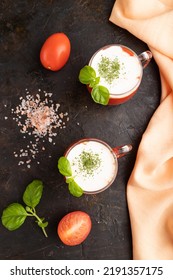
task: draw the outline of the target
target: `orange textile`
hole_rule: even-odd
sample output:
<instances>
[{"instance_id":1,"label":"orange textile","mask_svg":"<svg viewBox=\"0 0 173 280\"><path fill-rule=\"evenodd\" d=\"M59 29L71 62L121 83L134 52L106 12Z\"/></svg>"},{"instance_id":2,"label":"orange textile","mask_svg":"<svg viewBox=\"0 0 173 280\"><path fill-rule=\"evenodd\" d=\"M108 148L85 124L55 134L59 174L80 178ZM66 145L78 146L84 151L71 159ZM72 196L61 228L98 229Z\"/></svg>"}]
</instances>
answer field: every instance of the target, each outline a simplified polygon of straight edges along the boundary
<instances>
[{"instance_id":1,"label":"orange textile","mask_svg":"<svg viewBox=\"0 0 173 280\"><path fill-rule=\"evenodd\" d=\"M119 26L127 30L135 36L146 43L151 51L156 62L159 68L161 81L161 99L160 104L153 115L143 136L140 144L138 150L135 164L127 185L127 199L132 231L133 253L133 259L138 260L144 260L159 259L168 260L173 259L173 0L116 0L110 16L110 21Z\"/></svg>"}]
</instances>

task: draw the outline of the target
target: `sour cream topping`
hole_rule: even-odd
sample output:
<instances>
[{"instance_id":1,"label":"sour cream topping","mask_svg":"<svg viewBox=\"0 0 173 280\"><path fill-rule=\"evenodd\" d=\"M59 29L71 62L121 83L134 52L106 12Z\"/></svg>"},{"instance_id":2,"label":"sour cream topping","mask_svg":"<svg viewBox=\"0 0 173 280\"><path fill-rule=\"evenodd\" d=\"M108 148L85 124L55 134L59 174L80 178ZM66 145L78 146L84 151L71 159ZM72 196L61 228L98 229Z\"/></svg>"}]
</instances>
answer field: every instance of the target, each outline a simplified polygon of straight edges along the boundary
<instances>
[{"instance_id":1,"label":"sour cream topping","mask_svg":"<svg viewBox=\"0 0 173 280\"><path fill-rule=\"evenodd\" d=\"M133 89L140 83L142 75L142 67L140 62L136 54L132 52L131 52L127 49L118 45L111 45L106 48L100 49L91 59L89 65L95 69L97 76L100 76L100 82L99 84L108 88L109 92L114 95L118 95L125 94ZM117 61L119 65L119 69L118 73L111 83L104 77L100 75L100 70L99 72L100 64L103 60L103 58L107 58L108 59L110 63L110 68L111 66L111 62L116 61Z\"/></svg>"}]
</instances>

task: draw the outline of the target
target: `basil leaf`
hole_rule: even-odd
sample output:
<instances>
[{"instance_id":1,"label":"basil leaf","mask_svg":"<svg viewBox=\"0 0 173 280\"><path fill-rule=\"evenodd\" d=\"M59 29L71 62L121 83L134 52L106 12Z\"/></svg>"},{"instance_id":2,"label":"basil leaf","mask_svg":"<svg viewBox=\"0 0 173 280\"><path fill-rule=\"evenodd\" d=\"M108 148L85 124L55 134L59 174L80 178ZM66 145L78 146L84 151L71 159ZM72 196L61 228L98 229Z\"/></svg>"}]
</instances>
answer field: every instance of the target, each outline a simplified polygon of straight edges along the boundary
<instances>
[{"instance_id":1,"label":"basil leaf","mask_svg":"<svg viewBox=\"0 0 173 280\"><path fill-rule=\"evenodd\" d=\"M93 81L90 82L89 87L92 88L98 84L99 84L100 80L100 77L96 77Z\"/></svg>"},{"instance_id":2,"label":"basil leaf","mask_svg":"<svg viewBox=\"0 0 173 280\"><path fill-rule=\"evenodd\" d=\"M34 208L38 205L42 196L43 189L43 185L42 181L38 180L33 180L27 187L23 195L23 200L27 206Z\"/></svg>"},{"instance_id":3,"label":"basil leaf","mask_svg":"<svg viewBox=\"0 0 173 280\"><path fill-rule=\"evenodd\" d=\"M93 88L91 92L91 95L93 99L95 102L103 105L107 105L109 101L109 92L107 88L103 86L99 85L98 85L94 87Z\"/></svg>"},{"instance_id":4,"label":"basil leaf","mask_svg":"<svg viewBox=\"0 0 173 280\"><path fill-rule=\"evenodd\" d=\"M96 77L96 73L94 69L90 66L87 65L85 66L80 70L79 77L79 81L84 84L89 84L94 81L95 81Z\"/></svg>"},{"instance_id":5,"label":"basil leaf","mask_svg":"<svg viewBox=\"0 0 173 280\"><path fill-rule=\"evenodd\" d=\"M78 197L82 196L83 192L83 191L77 183L73 180L74 181L70 182L68 186L69 190L69 191L73 196Z\"/></svg>"},{"instance_id":6,"label":"basil leaf","mask_svg":"<svg viewBox=\"0 0 173 280\"><path fill-rule=\"evenodd\" d=\"M44 228L48 226L48 222L43 222L45 223L39 222L38 221L38 226L42 228Z\"/></svg>"},{"instance_id":7,"label":"basil leaf","mask_svg":"<svg viewBox=\"0 0 173 280\"><path fill-rule=\"evenodd\" d=\"M74 180L73 177L68 177L66 180L66 182L67 184L73 181Z\"/></svg>"},{"instance_id":8,"label":"basil leaf","mask_svg":"<svg viewBox=\"0 0 173 280\"><path fill-rule=\"evenodd\" d=\"M64 157L60 157L58 161L58 168L60 173L65 176L72 176L72 172L69 160L65 157L63 156Z\"/></svg>"},{"instance_id":9,"label":"basil leaf","mask_svg":"<svg viewBox=\"0 0 173 280\"><path fill-rule=\"evenodd\" d=\"M26 206L25 209L27 212L32 213L32 209L28 206Z\"/></svg>"},{"instance_id":10,"label":"basil leaf","mask_svg":"<svg viewBox=\"0 0 173 280\"><path fill-rule=\"evenodd\" d=\"M5 208L1 217L3 226L7 228L8 230L12 231L18 229L24 222L27 216L27 213L22 205L18 203L12 203L14 204L10 204L6 209Z\"/></svg>"}]
</instances>

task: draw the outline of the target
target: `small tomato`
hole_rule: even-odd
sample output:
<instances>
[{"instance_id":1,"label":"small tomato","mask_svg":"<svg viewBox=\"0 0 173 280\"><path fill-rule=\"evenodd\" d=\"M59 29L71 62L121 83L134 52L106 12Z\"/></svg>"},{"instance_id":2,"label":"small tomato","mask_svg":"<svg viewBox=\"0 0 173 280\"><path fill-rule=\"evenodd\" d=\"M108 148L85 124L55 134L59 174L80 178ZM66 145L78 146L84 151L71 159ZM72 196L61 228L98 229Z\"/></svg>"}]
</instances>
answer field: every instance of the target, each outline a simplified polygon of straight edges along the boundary
<instances>
[{"instance_id":1,"label":"small tomato","mask_svg":"<svg viewBox=\"0 0 173 280\"><path fill-rule=\"evenodd\" d=\"M44 43L41 49L40 54L40 60L43 66L47 69L54 71L60 70L66 63L68 60L70 55L71 47L70 41L68 37L63 33L55 33L50 36L47 39Z\"/></svg>"},{"instance_id":2,"label":"small tomato","mask_svg":"<svg viewBox=\"0 0 173 280\"><path fill-rule=\"evenodd\" d=\"M92 224L90 216L86 213L82 211L75 211L69 213L63 217L60 221L58 225L57 231L58 235L62 242L66 245L73 246L81 244L87 237L89 234L91 230Z\"/></svg>"}]
</instances>

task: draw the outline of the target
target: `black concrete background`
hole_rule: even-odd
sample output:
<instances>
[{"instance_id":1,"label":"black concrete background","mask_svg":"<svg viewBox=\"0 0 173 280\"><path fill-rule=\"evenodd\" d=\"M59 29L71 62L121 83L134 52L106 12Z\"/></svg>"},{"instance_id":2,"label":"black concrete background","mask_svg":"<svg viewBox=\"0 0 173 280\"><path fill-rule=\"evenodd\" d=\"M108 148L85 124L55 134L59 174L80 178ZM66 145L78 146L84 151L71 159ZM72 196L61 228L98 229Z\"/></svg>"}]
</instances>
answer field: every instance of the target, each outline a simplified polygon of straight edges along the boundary
<instances>
[{"instance_id":1,"label":"black concrete background","mask_svg":"<svg viewBox=\"0 0 173 280\"><path fill-rule=\"evenodd\" d=\"M125 104L117 106L103 106L93 103L85 87L78 80L79 70L86 64L93 53L102 46L113 43L125 44L139 54L147 49L146 45L126 31L109 22L109 17L115 0L100 0L96 1L88 0L44 0L36 1L30 0L26 1L20 0L1 0L0 7L0 145L1 149L0 160L0 214L8 204L15 202L22 202L22 195L27 185L34 179L39 178L44 182L43 196L37 210L40 215L45 217L49 223L47 230L49 237L46 239L32 218L28 218L22 227L12 233L0 225L0 259L99 259L113 259L120 260L132 258L131 234L126 197L126 185L134 164L137 150L142 135L152 115L159 104L160 92L160 85L158 69L153 59L145 70L140 88L135 96ZM113 185L104 192L93 196L85 195L80 198L76 198L70 195L62 177L57 170L57 159L62 155L69 144L84 137L96 137L105 141L112 147L129 143L133 144L133 151L127 156L119 160L119 168L118 175ZM26 166L18 166L18 162L13 154L14 150L19 149L24 144L24 140L11 114L11 109L18 105L20 96L25 96L25 87L32 93L40 89L52 92L54 103L61 103L61 110L69 112L70 120L65 130L59 130L55 146L46 143L46 151L40 151L37 159L42 163L38 166L35 161L29 170ZM70 247L63 245L56 233L57 224L64 215L75 210L86 211L92 218L92 231L84 243L78 246ZM64 68L57 72L48 71L41 66L39 59L39 53L42 45L46 38L56 32L64 32L70 39L72 48L70 58Z\"/></svg>"}]
</instances>

